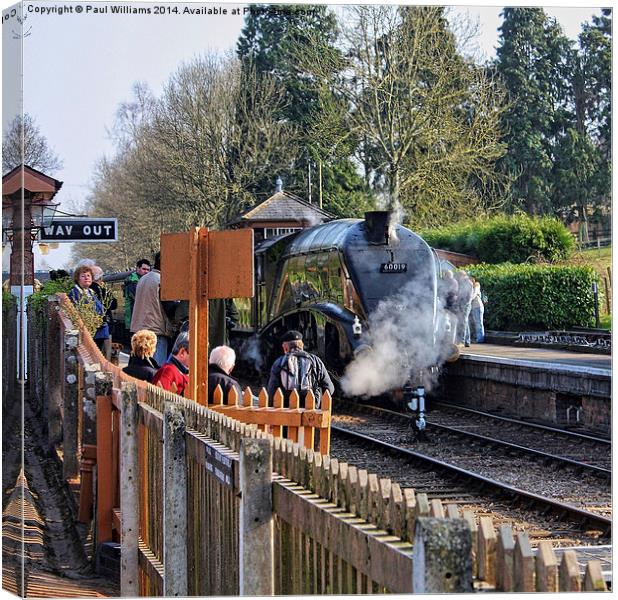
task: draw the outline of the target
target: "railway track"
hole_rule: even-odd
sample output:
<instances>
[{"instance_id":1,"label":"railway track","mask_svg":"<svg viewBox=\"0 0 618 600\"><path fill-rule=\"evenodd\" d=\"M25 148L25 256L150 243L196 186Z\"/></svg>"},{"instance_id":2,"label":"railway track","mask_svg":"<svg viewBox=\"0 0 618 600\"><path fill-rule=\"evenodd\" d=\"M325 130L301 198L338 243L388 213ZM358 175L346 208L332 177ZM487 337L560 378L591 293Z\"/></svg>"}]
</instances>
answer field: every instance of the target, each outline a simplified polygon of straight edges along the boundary
<instances>
[{"instance_id":1,"label":"railway track","mask_svg":"<svg viewBox=\"0 0 618 600\"><path fill-rule=\"evenodd\" d=\"M462 443L471 443L474 447L486 446L510 453L524 455L546 466L566 469L579 474L586 473L608 481L611 477L611 444L609 440L558 429L490 415L478 411L456 407L451 411L451 405L437 405L447 407L437 410L433 408L437 403L432 403L432 410L427 416L427 441L422 444L424 448L430 445L453 448ZM340 400L337 404L341 411L349 411L353 414L364 413L400 426L408 430L412 421L411 415L392 411L380 407L346 402Z\"/></svg>"},{"instance_id":2,"label":"railway track","mask_svg":"<svg viewBox=\"0 0 618 600\"><path fill-rule=\"evenodd\" d=\"M569 429L559 428L496 415L445 402L432 400L429 420L432 424L447 426L466 431L536 449L540 452L556 456L586 465L595 465L608 472L611 470L611 440L604 436L598 436Z\"/></svg>"},{"instance_id":3,"label":"railway track","mask_svg":"<svg viewBox=\"0 0 618 600\"><path fill-rule=\"evenodd\" d=\"M500 441L484 439L476 433L471 437L460 431L451 432L428 426L429 442L412 444L407 416L373 407L364 407L340 401L336 405L338 413L334 418L332 454L351 463L371 463L362 467L398 481L402 485L426 492L430 498L440 498L447 502L476 505L477 511L491 510L497 499L501 512L519 521L533 521L532 529L540 532L541 537L572 537L576 530L586 539L607 538L611 530L611 489L607 471L601 467L569 460L561 462L559 456L548 455L515 443L500 447Z\"/></svg>"}]
</instances>

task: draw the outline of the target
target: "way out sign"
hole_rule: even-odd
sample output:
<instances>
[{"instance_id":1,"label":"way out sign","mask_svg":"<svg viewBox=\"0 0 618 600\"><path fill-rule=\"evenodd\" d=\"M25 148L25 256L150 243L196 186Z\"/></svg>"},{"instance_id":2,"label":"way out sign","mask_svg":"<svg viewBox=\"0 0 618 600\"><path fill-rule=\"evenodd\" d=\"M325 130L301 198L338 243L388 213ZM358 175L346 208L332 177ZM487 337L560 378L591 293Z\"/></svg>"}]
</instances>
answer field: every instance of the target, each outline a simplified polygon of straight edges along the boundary
<instances>
[{"instance_id":1,"label":"way out sign","mask_svg":"<svg viewBox=\"0 0 618 600\"><path fill-rule=\"evenodd\" d=\"M39 242L45 242L68 243L75 242L86 243L90 242L94 243L111 242L117 241L118 231L117 218L68 218L66 219L54 219L49 227L46 227L41 230Z\"/></svg>"}]
</instances>

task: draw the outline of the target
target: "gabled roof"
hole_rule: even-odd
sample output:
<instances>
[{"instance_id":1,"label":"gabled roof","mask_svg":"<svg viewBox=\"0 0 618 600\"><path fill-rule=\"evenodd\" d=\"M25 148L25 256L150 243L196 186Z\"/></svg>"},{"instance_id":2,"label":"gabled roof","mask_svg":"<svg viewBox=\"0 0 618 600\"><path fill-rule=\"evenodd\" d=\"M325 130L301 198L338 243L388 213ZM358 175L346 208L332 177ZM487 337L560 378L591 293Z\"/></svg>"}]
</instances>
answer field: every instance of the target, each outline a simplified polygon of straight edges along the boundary
<instances>
[{"instance_id":1,"label":"gabled roof","mask_svg":"<svg viewBox=\"0 0 618 600\"><path fill-rule=\"evenodd\" d=\"M280 191L239 217L235 222L250 221L305 221L314 222L316 218L323 222L335 218L335 216L295 195L285 191Z\"/></svg>"},{"instance_id":2,"label":"gabled roof","mask_svg":"<svg viewBox=\"0 0 618 600\"><path fill-rule=\"evenodd\" d=\"M62 187L63 183L27 165L19 165L3 176L2 181L2 195L7 196L16 192L22 188L22 167L23 169L23 188L34 193L46 193L54 195Z\"/></svg>"}]
</instances>

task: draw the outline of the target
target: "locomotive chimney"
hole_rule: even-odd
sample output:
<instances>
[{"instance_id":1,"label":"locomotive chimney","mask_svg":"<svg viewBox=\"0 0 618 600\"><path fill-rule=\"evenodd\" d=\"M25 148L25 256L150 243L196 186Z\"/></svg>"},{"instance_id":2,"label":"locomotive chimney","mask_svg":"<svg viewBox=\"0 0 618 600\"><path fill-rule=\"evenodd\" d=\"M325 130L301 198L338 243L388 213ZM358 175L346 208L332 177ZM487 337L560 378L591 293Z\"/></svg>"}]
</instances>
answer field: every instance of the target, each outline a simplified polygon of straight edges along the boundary
<instances>
[{"instance_id":1,"label":"locomotive chimney","mask_svg":"<svg viewBox=\"0 0 618 600\"><path fill-rule=\"evenodd\" d=\"M389 243L389 229L391 217L391 213L388 211L370 211L365 213L365 229L367 238L370 244L384 245Z\"/></svg>"}]
</instances>

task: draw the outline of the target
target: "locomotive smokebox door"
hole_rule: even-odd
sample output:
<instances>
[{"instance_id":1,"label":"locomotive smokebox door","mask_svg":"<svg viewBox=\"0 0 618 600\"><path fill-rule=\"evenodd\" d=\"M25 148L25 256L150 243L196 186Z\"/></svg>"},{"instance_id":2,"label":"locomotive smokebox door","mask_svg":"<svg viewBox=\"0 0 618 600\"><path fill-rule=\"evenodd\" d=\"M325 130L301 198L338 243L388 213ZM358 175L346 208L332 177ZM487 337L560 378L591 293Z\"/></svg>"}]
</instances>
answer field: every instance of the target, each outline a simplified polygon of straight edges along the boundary
<instances>
[{"instance_id":1,"label":"locomotive smokebox door","mask_svg":"<svg viewBox=\"0 0 618 600\"><path fill-rule=\"evenodd\" d=\"M365 229L368 242L372 244L381 245L385 245L389 243L389 229L391 217L391 213L388 211L370 211L365 213Z\"/></svg>"}]
</instances>

